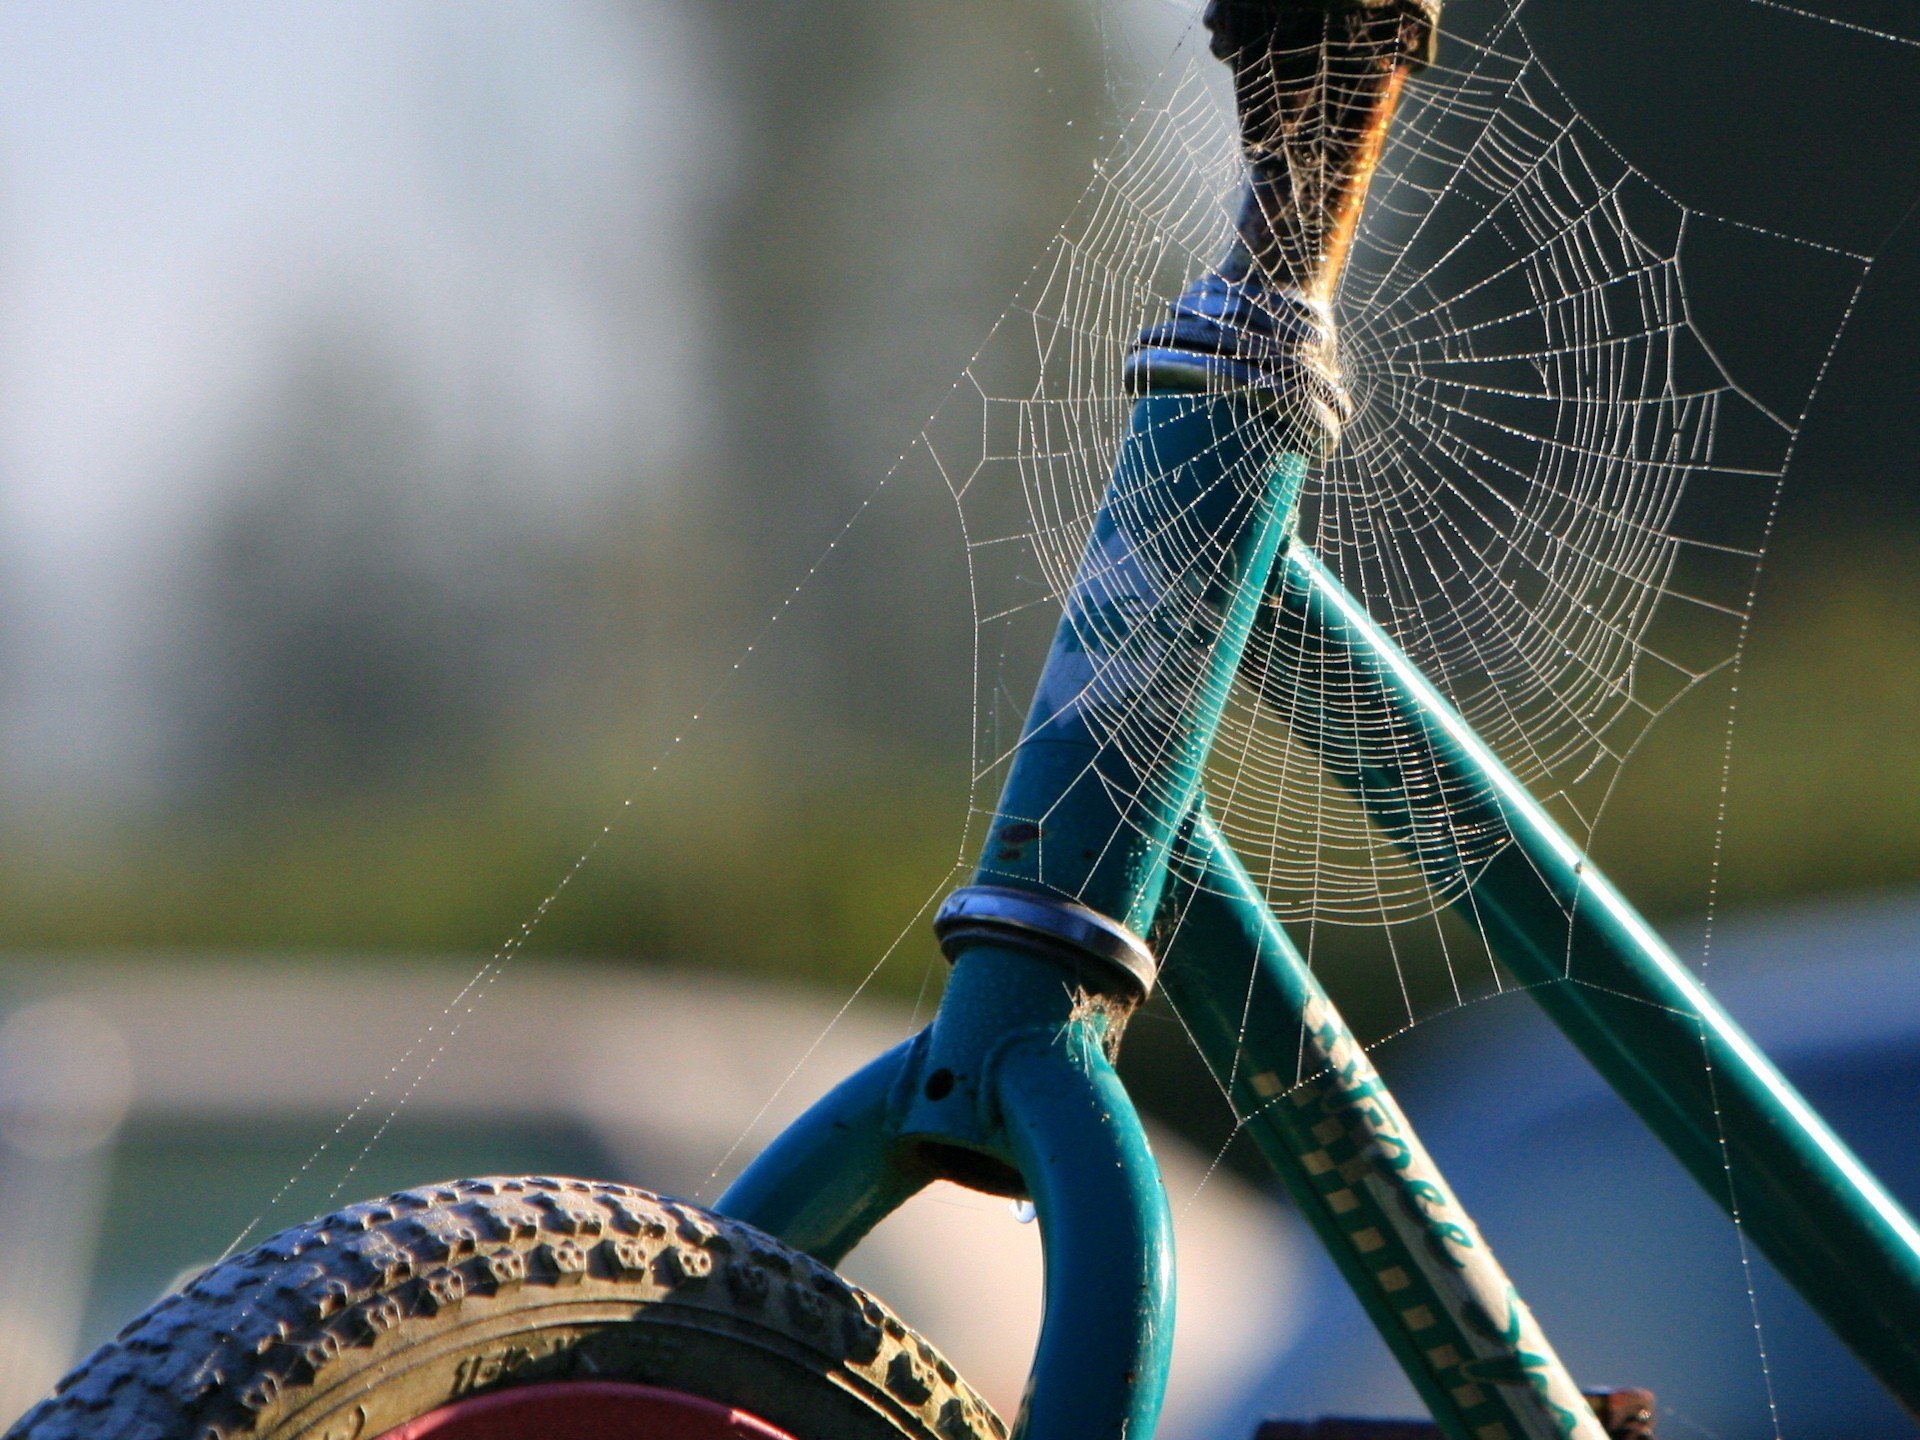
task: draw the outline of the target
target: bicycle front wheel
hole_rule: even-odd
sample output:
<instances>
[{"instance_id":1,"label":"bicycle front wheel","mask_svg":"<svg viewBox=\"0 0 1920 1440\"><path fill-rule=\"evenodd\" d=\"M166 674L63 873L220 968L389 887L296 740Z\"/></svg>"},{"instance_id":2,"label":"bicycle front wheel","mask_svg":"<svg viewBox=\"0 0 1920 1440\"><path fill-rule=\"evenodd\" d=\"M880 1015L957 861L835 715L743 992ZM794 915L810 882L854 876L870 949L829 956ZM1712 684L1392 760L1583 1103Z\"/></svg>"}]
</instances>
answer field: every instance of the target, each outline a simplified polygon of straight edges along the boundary
<instances>
[{"instance_id":1,"label":"bicycle front wheel","mask_svg":"<svg viewBox=\"0 0 1920 1440\"><path fill-rule=\"evenodd\" d=\"M1004 1440L1006 1428L938 1353L879 1302L820 1263L747 1226L641 1190L607 1183L535 1177L468 1180L410 1190L296 1227L208 1270L134 1320L7 1433L13 1440L373 1440L547 1440L551 1436L642 1435L658 1440Z\"/></svg>"}]
</instances>

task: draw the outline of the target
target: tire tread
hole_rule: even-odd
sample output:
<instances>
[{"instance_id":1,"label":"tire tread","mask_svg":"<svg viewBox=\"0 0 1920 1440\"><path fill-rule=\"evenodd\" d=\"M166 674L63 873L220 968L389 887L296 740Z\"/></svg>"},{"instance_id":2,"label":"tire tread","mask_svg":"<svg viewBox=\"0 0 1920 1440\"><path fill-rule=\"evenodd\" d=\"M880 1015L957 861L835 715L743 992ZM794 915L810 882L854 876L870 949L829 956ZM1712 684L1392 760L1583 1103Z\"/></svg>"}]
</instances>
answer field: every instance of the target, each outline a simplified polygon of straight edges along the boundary
<instances>
[{"instance_id":1,"label":"tire tread","mask_svg":"<svg viewBox=\"0 0 1920 1440\"><path fill-rule=\"evenodd\" d=\"M669 1304L691 1324L742 1325L781 1336L842 1387L863 1393L906 1434L933 1440L1004 1440L1005 1427L946 1361L883 1304L824 1265L751 1227L632 1186L540 1176L479 1178L408 1189L283 1231L247 1252L214 1265L146 1310L79 1365L6 1433L5 1440L251 1440L304 1433L298 1419L308 1402L402 1349L480 1312L536 1309L565 1295L630 1299L637 1310Z\"/></svg>"}]
</instances>

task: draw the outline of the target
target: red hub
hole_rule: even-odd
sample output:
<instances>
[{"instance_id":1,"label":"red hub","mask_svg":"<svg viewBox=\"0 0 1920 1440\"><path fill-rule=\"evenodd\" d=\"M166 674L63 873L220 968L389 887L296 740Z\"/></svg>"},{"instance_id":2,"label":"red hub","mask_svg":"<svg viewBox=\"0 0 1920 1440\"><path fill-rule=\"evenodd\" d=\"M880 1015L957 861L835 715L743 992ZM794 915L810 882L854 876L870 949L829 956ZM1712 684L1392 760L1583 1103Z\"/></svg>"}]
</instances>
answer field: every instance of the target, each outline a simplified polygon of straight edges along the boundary
<instances>
[{"instance_id":1,"label":"red hub","mask_svg":"<svg viewBox=\"0 0 1920 1440\"><path fill-rule=\"evenodd\" d=\"M452 1403L386 1432L378 1440L792 1440L784 1432L744 1412L710 1400L650 1386L618 1382L556 1382L506 1390Z\"/></svg>"}]
</instances>

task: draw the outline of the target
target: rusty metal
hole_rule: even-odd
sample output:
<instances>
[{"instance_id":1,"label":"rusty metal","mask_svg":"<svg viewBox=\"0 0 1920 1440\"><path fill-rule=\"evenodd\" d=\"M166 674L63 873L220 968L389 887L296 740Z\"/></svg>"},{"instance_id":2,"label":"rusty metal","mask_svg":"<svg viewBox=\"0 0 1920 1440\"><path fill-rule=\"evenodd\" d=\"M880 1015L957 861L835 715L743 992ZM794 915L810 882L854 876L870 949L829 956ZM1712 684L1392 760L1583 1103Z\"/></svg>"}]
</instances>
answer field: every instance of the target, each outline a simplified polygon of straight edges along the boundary
<instances>
[{"instance_id":1,"label":"rusty metal","mask_svg":"<svg viewBox=\"0 0 1920 1440\"><path fill-rule=\"evenodd\" d=\"M1212 49L1231 68L1250 185L1238 222L1239 245L1220 269L1230 279L1257 277L1267 285L1298 288L1312 299L1328 302L1338 282L1406 75L1431 55L1440 5L1430 0L1212 0L1204 19L1213 36Z\"/></svg>"},{"instance_id":2,"label":"rusty metal","mask_svg":"<svg viewBox=\"0 0 1920 1440\"><path fill-rule=\"evenodd\" d=\"M1405 79L1432 56L1440 0L1212 0L1205 15L1214 53L1232 69L1248 182L1228 252L1214 270L1194 281L1134 343L1123 368L1123 382L1133 394L1239 391L1279 398L1301 424L1296 440L1307 453L1330 453L1352 411L1336 355L1333 300Z\"/></svg>"},{"instance_id":3,"label":"rusty metal","mask_svg":"<svg viewBox=\"0 0 1920 1440\"><path fill-rule=\"evenodd\" d=\"M1587 1397L1611 1440L1654 1440L1655 1397L1651 1391L1635 1388L1589 1391Z\"/></svg>"}]
</instances>

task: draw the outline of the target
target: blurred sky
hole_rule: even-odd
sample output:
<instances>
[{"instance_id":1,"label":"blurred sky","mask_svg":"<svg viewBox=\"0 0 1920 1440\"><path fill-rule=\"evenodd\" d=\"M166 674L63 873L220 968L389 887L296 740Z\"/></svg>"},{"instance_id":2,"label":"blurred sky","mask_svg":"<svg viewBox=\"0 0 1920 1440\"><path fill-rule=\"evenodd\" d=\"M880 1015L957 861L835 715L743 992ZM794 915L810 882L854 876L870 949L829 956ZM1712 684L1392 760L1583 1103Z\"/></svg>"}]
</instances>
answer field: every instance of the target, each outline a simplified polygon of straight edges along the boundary
<instances>
[{"instance_id":1,"label":"blurred sky","mask_svg":"<svg viewBox=\"0 0 1920 1440\"><path fill-rule=\"evenodd\" d=\"M137 620L154 582L152 563L207 506L213 464L305 307L354 304L378 323L447 413L508 402L518 429L553 441L539 481L563 490L587 469L566 466L567 442L606 425L609 405L629 406L630 431L669 451L684 439L690 372L663 366L643 388L615 381L595 261L608 249L648 256L635 302L664 349L685 346L686 231L674 218L698 193L715 123L671 5L620 13L592 3L492 0L455 7L409 0L327 4L79 0L0 8L0 502L10 608L5 746L10 779L54 786L100 777L138 737L125 686L149 637Z\"/></svg>"},{"instance_id":2,"label":"blurred sky","mask_svg":"<svg viewBox=\"0 0 1920 1440\"><path fill-rule=\"evenodd\" d=\"M730 157L765 139L732 133L728 59L708 54L692 7L599 0L351 0L347 3L81 0L0 8L0 706L0 786L69 803L75 795L139 791L156 756L148 690L170 620L162 599L235 468L236 437L271 406L279 362L302 328L339 319L385 349L412 395L444 429L518 447L514 477L526 518L576 516L594 487L643 488L700 441L701 314L694 295L701 216ZM1107 70L1162 58L1196 7L1156 0L1090 7L1063 0L1098 32ZM934 370L950 380L965 350L936 356ZM1021 70L1034 91L1053 83L1037 62ZM966 324L976 339L995 313L989 301ZM879 60L848 55L863 82Z\"/></svg>"}]
</instances>

